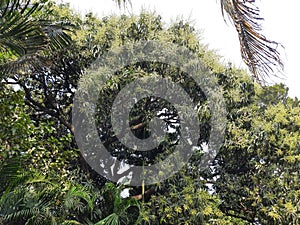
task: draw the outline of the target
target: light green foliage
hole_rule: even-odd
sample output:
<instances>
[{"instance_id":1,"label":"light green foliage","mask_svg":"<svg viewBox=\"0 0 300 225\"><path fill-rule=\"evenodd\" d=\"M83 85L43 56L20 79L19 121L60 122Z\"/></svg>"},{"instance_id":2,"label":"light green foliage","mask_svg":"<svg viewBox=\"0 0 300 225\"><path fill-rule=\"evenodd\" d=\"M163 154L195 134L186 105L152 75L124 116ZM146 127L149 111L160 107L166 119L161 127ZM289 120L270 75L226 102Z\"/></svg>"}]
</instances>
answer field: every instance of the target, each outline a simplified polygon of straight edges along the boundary
<instances>
[{"instance_id":1,"label":"light green foliage","mask_svg":"<svg viewBox=\"0 0 300 225\"><path fill-rule=\"evenodd\" d=\"M299 149L300 137L299 126L297 123L299 116L299 100L287 97L287 90L282 84L268 87L255 87L255 93L244 104L240 104L238 99L232 103L232 109L229 114L229 122L226 140L216 165L218 177L216 181L216 188L224 202L220 205L223 210L246 218L251 221L257 220L262 224L295 224L299 223L299 187ZM237 89L247 87L245 83ZM228 94L235 95L235 91Z\"/></svg>"},{"instance_id":2,"label":"light green foliage","mask_svg":"<svg viewBox=\"0 0 300 225\"><path fill-rule=\"evenodd\" d=\"M91 225L134 224L168 225L235 224L299 224L300 196L299 180L300 142L300 111L299 100L287 97L287 89L282 85L262 87L254 83L245 71L239 70L230 65L226 66L218 62L219 57L199 43L199 35L188 22L179 21L167 28L159 15L144 12L137 16L111 16L100 19L91 14L82 17L65 6L59 6L50 1L44 8L49 14L41 12L35 14L36 18L57 22L70 22L75 25L71 43L66 46L48 49L42 53L47 62L43 67L29 67L21 73L8 74L16 84L15 90L8 84L11 80L4 80L0 90L0 224L16 225L31 224L87 224ZM112 154L135 163L150 163L172 152L172 148L156 149L158 154L149 153L131 158L115 141L108 138L110 132L107 123L110 104L122 87L138 77L166 75L184 88L196 102L201 123L200 146L186 166L175 175L162 183L146 187L146 193L143 199L121 198L120 193L125 187L109 183L85 164L76 148L76 143L72 135L71 114L73 96L80 77L84 76L84 72L96 58L112 48L128 43L134 43L141 40L157 40L175 43L187 47L201 58L215 75L218 82L222 87L228 113L225 141L213 165L205 171L199 171L203 145L208 141L210 129L209 123L210 114L206 98L192 80L172 67L155 63L145 62L122 69L117 75L108 80L101 93L96 121L102 128L102 137ZM132 125L146 122L141 116L146 117L141 110L148 100L146 98L132 113ZM0 54L0 63L16 59L12 51ZM137 136L144 137L148 130L145 125L142 130L134 130ZM140 187L130 189L130 196L141 194ZM160 101L163 107L168 106L166 102Z\"/></svg>"}]
</instances>

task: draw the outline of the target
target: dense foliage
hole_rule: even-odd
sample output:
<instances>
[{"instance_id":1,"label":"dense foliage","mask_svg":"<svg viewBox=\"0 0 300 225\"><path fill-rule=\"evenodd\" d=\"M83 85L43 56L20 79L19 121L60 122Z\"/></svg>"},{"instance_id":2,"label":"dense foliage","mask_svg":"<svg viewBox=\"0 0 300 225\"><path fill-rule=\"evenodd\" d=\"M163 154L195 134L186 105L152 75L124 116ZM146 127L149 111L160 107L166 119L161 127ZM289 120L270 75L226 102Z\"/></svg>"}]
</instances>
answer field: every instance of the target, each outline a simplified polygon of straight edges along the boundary
<instances>
[{"instance_id":1,"label":"dense foliage","mask_svg":"<svg viewBox=\"0 0 300 225\"><path fill-rule=\"evenodd\" d=\"M9 46L0 54L2 84L0 90L0 224L91 224L95 225L132 224L183 224L300 224L300 184L299 180L300 160L300 101L288 97L288 90L282 85L263 87L256 84L244 71L219 63L219 57L199 42L199 35L189 22L179 21L167 28L159 15L144 12L137 16L105 17L100 19L89 13L83 17L74 12L66 5L57 5L52 2L45 2L40 9L29 14L25 22L51 21L51 24L62 24L72 25L72 32L68 34L72 41L51 49L46 43L42 50L34 52L44 60L31 63L32 58L22 58L22 64L27 66L10 69L6 69L24 55ZM213 164L209 169L202 171L198 168L204 146L208 143L210 114L207 99L200 88L183 73L168 65L158 63L144 62L125 67L107 82L101 93L96 119L101 139L112 154L122 160L139 165L158 161L171 152L180 133L176 125L178 121L175 110L168 103L157 98L146 98L131 113L131 127L137 137L146 138L149 134L147 123L153 114L164 118L169 117L164 121L176 131L169 134L167 144L144 154L133 154L121 145L111 131L109 116L111 103L118 92L127 84L139 77L164 75L184 87L197 106L201 129L198 148L188 163L175 175L161 183L144 187L128 187L110 182L96 173L83 159L78 149L73 135L74 131L71 121L72 106L79 79L85 75L85 71L95 59L112 48L128 43L134 43L142 40L156 40L169 42L184 46L191 50L208 66L222 88L228 112L225 141ZM129 188L129 197L122 197L121 193ZM164 115L157 115L163 108L168 108ZM48 33L40 33L44 39ZM146 105L150 105L147 111L143 110Z\"/></svg>"}]
</instances>

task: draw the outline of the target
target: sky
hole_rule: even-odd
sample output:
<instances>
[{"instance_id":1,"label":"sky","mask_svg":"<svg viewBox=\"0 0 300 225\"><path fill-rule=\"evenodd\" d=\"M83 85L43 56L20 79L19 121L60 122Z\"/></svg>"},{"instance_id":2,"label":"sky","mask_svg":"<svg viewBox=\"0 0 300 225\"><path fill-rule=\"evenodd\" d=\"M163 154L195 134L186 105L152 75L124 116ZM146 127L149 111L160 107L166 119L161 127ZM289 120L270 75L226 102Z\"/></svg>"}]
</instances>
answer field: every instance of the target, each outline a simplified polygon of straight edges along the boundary
<instances>
[{"instance_id":1,"label":"sky","mask_svg":"<svg viewBox=\"0 0 300 225\"><path fill-rule=\"evenodd\" d=\"M224 62L231 62L236 66L242 68L246 67L240 56L240 48L237 34L233 26L230 21L224 22L221 12L219 0L131 0L132 4L120 9L114 1L110 0L59 0L63 2L69 2L73 9L82 13L86 13L91 11L95 13L100 17L113 14L117 15L124 14L139 14L142 9L155 12L162 16L162 20L167 24L179 18L181 18L191 22L201 34L202 39L200 42L208 45L210 49L216 50L219 55L221 55ZM256 0L256 4L259 8L261 12L261 16L265 19L262 23L263 33L265 36L273 41L279 42L285 47L279 49L285 67L284 72L285 78L278 81L286 84L289 88L289 96L296 97L300 98L300 74L298 66L297 55L300 51L300 35L297 24L300 22L300 15L298 11L300 7L300 0L287 0L283 1L275 0Z\"/></svg>"}]
</instances>

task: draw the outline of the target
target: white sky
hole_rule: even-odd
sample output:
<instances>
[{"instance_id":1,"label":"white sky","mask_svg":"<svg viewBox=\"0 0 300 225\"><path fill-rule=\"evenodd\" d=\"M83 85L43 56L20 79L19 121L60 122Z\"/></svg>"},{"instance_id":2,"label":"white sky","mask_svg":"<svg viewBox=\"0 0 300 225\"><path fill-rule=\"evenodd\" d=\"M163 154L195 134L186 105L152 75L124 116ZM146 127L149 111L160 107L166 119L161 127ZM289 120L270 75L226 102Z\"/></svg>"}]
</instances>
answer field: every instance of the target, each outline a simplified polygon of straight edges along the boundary
<instances>
[{"instance_id":1,"label":"white sky","mask_svg":"<svg viewBox=\"0 0 300 225\"><path fill-rule=\"evenodd\" d=\"M155 11L162 16L164 22L168 23L175 20L178 17L192 21L196 28L203 31L202 35L203 39L201 42L209 45L210 49L215 49L219 55L223 56L225 61L233 62L236 66L246 68L240 57L239 44L236 32L230 22L225 23L221 14L219 0L131 0L132 6L128 5L125 9L119 9L113 0L63 0L63 2L70 2L73 9L85 13L91 11L101 17L107 15L114 14L131 13L138 14L143 9ZM300 7L300 1L296 0L287 0L283 1L275 0L257 0L256 3L259 7L261 11L261 15L265 20L263 23L263 34L273 41L279 42L286 48L282 51L282 58L284 62L286 79L280 81L286 84L290 89L289 93L292 97L296 96L300 99L300 77L299 68L297 68L297 55L300 51L300 37L298 29L298 24L300 21L300 15L298 11Z\"/></svg>"}]
</instances>

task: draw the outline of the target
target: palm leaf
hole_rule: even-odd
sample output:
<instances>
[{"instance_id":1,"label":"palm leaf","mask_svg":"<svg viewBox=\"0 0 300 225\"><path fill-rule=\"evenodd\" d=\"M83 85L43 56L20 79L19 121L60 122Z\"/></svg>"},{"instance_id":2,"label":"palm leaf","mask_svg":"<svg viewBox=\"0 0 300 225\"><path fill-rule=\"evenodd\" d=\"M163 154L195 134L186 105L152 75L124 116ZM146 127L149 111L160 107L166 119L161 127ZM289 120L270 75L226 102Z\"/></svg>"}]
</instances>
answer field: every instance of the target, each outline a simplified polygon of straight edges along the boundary
<instances>
[{"instance_id":1,"label":"palm leaf","mask_svg":"<svg viewBox=\"0 0 300 225\"><path fill-rule=\"evenodd\" d=\"M55 50L63 48L71 44L72 42L70 35L67 34L71 32L72 32L75 27L72 23L68 22L54 22L47 20L38 20L39 23L42 28L43 32L45 33L49 40L49 44L48 46L51 50Z\"/></svg>"},{"instance_id":2,"label":"palm leaf","mask_svg":"<svg viewBox=\"0 0 300 225\"><path fill-rule=\"evenodd\" d=\"M33 53L35 54L30 54L24 55L19 57L13 61L6 62L1 65L0 66L0 77L7 78L11 73L11 75L19 73L20 75L22 71L36 70L40 70L44 67L48 67L52 65L52 62L48 59L42 55L38 53Z\"/></svg>"},{"instance_id":3,"label":"palm leaf","mask_svg":"<svg viewBox=\"0 0 300 225\"><path fill-rule=\"evenodd\" d=\"M28 174L24 173L23 171L22 160L18 157L14 158L9 158L4 161L0 166L0 175L1 173L0 180L0 200L4 191L7 192L11 190L18 185L28 179Z\"/></svg>"},{"instance_id":4,"label":"palm leaf","mask_svg":"<svg viewBox=\"0 0 300 225\"><path fill-rule=\"evenodd\" d=\"M256 0L220 0L221 2L222 13L224 17L224 11L227 13L233 22L238 33L240 44L241 50L241 54L244 61L248 67L254 78L259 81L265 82L267 77L274 76L279 76L275 73L275 69L282 71L283 69L283 64L281 60L280 55L277 48L280 44L274 41L271 41L261 34L261 26L259 22L263 19L259 16L259 9L253 4Z\"/></svg>"},{"instance_id":5,"label":"palm leaf","mask_svg":"<svg viewBox=\"0 0 300 225\"><path fill-rule=\"evenodd\" d=\"M44 176L37 173L32 174L28 172L26 177L18 177L13 181L9 182L10 184L5 192L1 195L0 202L0 219L10 224L13 224L19 221L26 221L26 224L45 224L45 221L54 221L55 223L55 218L50 210L54 204L54 200L59 194L59 186L47 180Z\"/></svg>"},{"instance_id":6,"label":"palm leaf","mask_svg":"<svg viewBox=\"0 0 300 225\"><path fill-rule=\"evenodd\" d=\"M118 5L120 8L123 3L125 6L126 0L115 0L115 1Z\"/></svg>"},{"instance_id":7,"label":"palm leaf","mask_svg":"<svg viewBox=\"0 0 300 225\"><path fill-rule=\"evenodd\" d=\"M44 48L48 41L46 36L39 25L36 21L32 20L31 16L37 11L41 9L40 5L38 3L30 4L30 0L2 0L0 6L0 47L1 51L12 51L16 54L21 56L27 54L40 50L44 49Z\"/></svg>"},{"instance_id":8,"label":"palm leaf","mask_svg":"<svg viewBox=\"0 0 300 225\"><path fill-rule=\"evenodd\" d=\"M85 187L78 185L70 188L65 197L65 208L70 209L74 208L74 207L78 206L78 200L84 200L86 203L90 211L92 211L94 206L94 203L90 193Z\"/></svg>"},{"instance_id":9,"label":"palm leaf","mask_svg":"<svg viewBox=\"0 0 300 225\"><path fill-rule=\"evenodd\" d=\"M111 214L95 224L96 225L120 225L121 223L121 221L119 215L115 213L113 213Z\"/></svg>"},{"instance_id":10,"label":"palm leaf","mask_svg":"<svg viewBox=\"0 0 300 225\"><path fill-rule=\"evenodd\" d=\"M52 51L58 49L60 49L70 44L72 40L68 33L71 32L74 27L73 25L67 22L55 22L34 18L34 14L42 9L42 5L38 3L30 4L30 0L5 0L0 2L0 51L8 53L12 52L14 55L18 56L17 60L9 61L0 65L2 76L8 76L6 75L16 73L20 70L27 70L31 68L35 69L42 67L49 66L49 61L45 58L41 52L48 49Z\"/></svg>"},{"instance_id":11,"label":"palm leaf","mask_svg":"<svg viewBox=\"0 0 300 225\"><path fill-rule=\"evenodd\" d=\"M60 225L81 225L83 224L75 220L67 220L65 221Z\"/></svg>"}]
</instances>

